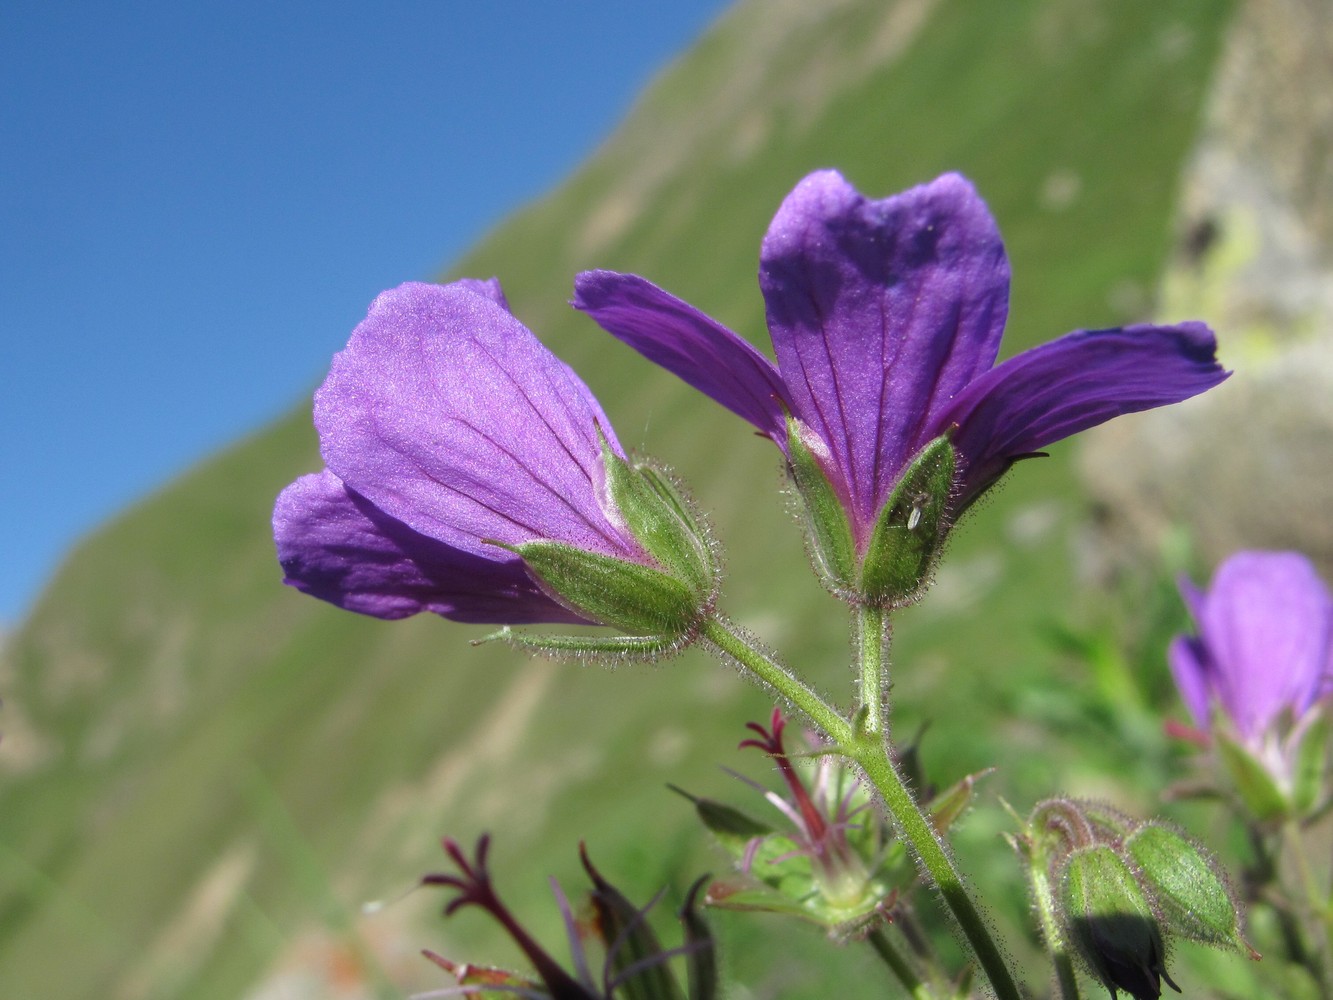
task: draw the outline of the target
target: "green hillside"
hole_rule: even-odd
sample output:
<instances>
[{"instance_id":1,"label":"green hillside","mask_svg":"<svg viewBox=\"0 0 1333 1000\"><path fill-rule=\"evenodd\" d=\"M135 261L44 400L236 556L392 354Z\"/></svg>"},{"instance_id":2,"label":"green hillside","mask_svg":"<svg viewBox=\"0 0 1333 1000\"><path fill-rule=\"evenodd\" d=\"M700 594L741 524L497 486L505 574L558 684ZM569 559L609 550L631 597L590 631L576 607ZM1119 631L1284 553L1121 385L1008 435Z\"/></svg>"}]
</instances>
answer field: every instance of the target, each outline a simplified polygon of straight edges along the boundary
<instances>
[{"instance_id":1,"label":"green hillside","mask_svg":"<svg viewBox=\"0 0 1333 1000\"><path fill-rule=\"evenodd\" d=\"M545 876L578 886L577 842L585 838L598 865L641 895L719 865L665 782L732 797L741 790L716 764L759 769L733 753L744 722L767 714L764 696L700 654L612 671L524 659L505 647L468 645L484 631L424 617L390 624L347 615L281 586L268 529L272 499L289 480L320 465L307 401L287 418L216 457L108 525L73 553L8 648L0 680L0 996L9 1000L395 996L443 984L418 948L486 961L508 958L478 919L438 920L439 899L420 892L364 916L363 902L394 897L443 862L437 839L495 830L495 868L510 904L553 936L558 927ZM767 347L755 274L759 241L782 196L809 169L835 165L866 193L883 196L954 168L972 177L1002 224L1015 274L1006 354L1080 326L1108 326L1144 315L1170 244L1175 183L1188 151L1231 5L1180 0L1106 4L1063 0L739 4L650 88L621 128L566 183L498 228L450 274L501 277L516 313L591 384L625 443L673 465L711 517L728 554L727 612L840 692L848 682L845 614L810 576L799 536L780 498L777 454L747 427L624 348L565 305L575 271L594 266L641 272ZM899 626L894 694L903 733L929 720L926 761L941 781L1001 762L957 846L985 890L1010 894L1015 906L999 916L1014 952L1024 957L1021 888L996 833L1007 826L997 795L1023 809L1044 792L1111 794L1105 774L1121 775L1120 795L1152 800L1133 780L1164 752L1151 729L1129 732L1098 710L1095 680L1050 647L1049 626L1081 615L1073 547L1084 512L1062 451L1024 467L959 533L931 597ZM781 956L761 965L737 952L727 967L758 996L823 997L828 950L815 932L772 923L723 920L726 939L763 934ZM838 952L839 980L859 983L842 996L884 996L884 976L865 955ZM1165 671L1141 681L1148 698L1164 695Z\"/></svg>"}]
</instances>

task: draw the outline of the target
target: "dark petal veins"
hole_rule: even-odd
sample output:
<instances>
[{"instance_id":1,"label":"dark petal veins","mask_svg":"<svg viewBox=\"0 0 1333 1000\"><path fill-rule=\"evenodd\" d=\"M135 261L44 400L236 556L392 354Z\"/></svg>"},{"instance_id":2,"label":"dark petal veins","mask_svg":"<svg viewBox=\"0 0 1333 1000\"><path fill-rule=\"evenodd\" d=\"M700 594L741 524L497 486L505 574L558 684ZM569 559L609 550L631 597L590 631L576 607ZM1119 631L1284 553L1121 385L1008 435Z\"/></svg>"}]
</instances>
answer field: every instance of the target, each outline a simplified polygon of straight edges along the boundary
<instances>
[{"instance_id":1,"label":"dark petal veins","mask_svg":"<svg viewBox=\"0 0 1333 1000\"><path fill-rule=\"evenodd\" d=\"M760 277L779 366L795 413L826 441L855 501L854 520L868 525L909 458L926 439L921 428L931 424L953 396L994 363L1007 313L1009 268L997 226L983 202L967 180L953 174L879 202L865 199L834 171L811 174L787 197L772 223L762 247Z\"/></svg>"},{"instance_id":2,"label":"dark petal veins","mask_svg":"<svg viewBox=\"0 0 1333 1000\"><path fill-rule=\"evenodd\" d=\"M408 284L379 296L315 397L315 419L326 464L343 482L385 514L424 535L487 559L493 554L486 538L516 544L544 537L610 555L637 557L637 547L604 513L599 502L603 477L597 427L620 450L603 412L585 385L489 294L471 284L444 285Z\"/></svg>"},{"instance_id":3,"label":"dark petal veins","mask_svg":"<svg viewBox=\"0 0 1333 1000\"><path fill-rule=\"evenodd\" d=\"M301 477L278 496L272 524L286 584L345 609L385 619L398 619L426 610L460 622L522 624L545 622L576 623L582 620L546 596L531 581L518 558L496 547L490 560L421 535L378 510L364 498L349 492L334 474L326 472Z\"/></svg>"},{"instance_id":4,"label":"dark petal veins","mask_svg":"<svg viewBox=\"0 0 1333 1000\"><path fill-rule=\"evenodd\" d=\"M926 430L922 443L956 425L954 443L960 457L962 490L958 505L965 506L1002 474L1014 460L1119 415L1181 401L1217 385L1230 375L1216 362L1214 334L1203 324L1191 322L1172 326L1144 325L1097 331L1077 331L1012 358L970 383Z\"/></svg>"},{"instance_id":5,"label":"dark petal veins","mask_svg":"<svg viewBox=\"0 0 1333 1000\"><path fill-rule=\"evenodd\" d=\"M745 340L680 299L636 275L605 271L588 271L576 276L573 306L590 315L605 330L754 425L781 446L785 446L786 430L783 408L786 397L785 387L773 364Z\"/></svg>"}]
</instances>

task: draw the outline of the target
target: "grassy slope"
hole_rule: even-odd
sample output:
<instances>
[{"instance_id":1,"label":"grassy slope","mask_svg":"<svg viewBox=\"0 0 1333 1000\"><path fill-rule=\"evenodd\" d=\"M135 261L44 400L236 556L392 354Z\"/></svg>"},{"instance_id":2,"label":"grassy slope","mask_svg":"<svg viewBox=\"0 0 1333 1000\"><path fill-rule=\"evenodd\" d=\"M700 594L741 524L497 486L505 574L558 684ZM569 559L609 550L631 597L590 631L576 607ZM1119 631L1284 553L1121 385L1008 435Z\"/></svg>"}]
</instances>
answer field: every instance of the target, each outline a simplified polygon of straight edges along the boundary
<instances>
[{"instance_id":1,"label":"grassy slope","mask_svg":"<svg viewBox=\"0 0 1333 1000\"><path fill-rule=\"evenodd\" d=\"M415 897L376 921L353 916L359 901L391 893L439 862L436 836L498 829L497 868L517 910L551 914L542 875L575 881L574 843L583 836L604 868L646 891L707 857L686 839L691 817L660 789L665 781L735 794L713 762L728 760L742 721L763 714L763 697L699 656L612 672L522 661L507 649L467 647L476 631L426 619L388 625L342 614L278 587L266 526L271 498L290 478L319 464L306 408L227 452L112 523L76 551L9 650L3 719L16 764L0 786L0 996L234 998L271 963L324 976L309 995L332 996L338 983L378 981L384 996L435 980L410 952L420 944L456 950L482 938L473 921L424 928L412 922L433 900ZM620 132L560 191L514 217L458 266L459 273L502 276L517 313L590 382L625 440L673 464L713 516L730 555L729 609L836 692L846 686L844 615L809 579L800 544L776 495L776 455L742 426L617 345L563 306L575 270L595 265L642 272L762 342L762 309L753 278L759 237L783 193L809 168L836 165L867 192L886 194L950 168L972 175L1000 219L1014 264L1009 353L1075 326L1118 323L1153 284L1167 246L1174 181L1187 149L1227 5L1149 2L1104 7L1074 0L1031 0L1002 4L940 4L895 62L881 2L847 3L819 22L757 2L742 6L664 76ZM1098 751L1063 752L1080 733L1032 728L1033 710L1058 724L1069 712L1042 693L1088 687L1042 644L1041 623L1069 613L1070 537L1081 511L1059 454L1025 469L961 531L934 597L900 625L896 698L904 729L932 719L927 758L943 779L1003 759L994 787L1020 805L1110 765L1132 774L1141 749L1093 732ZM823 995L802 958L820 947L815 935L763 926L786 941L781 965L735 971L790 996ZM987 807L964 830L961 853L997 855L998 809ZM1064 184L1078 194L1062 211L1044 207L1043 191ZM1012 886L1004 858L979 876L987 887Z\"/></svg>"}]
</instances>

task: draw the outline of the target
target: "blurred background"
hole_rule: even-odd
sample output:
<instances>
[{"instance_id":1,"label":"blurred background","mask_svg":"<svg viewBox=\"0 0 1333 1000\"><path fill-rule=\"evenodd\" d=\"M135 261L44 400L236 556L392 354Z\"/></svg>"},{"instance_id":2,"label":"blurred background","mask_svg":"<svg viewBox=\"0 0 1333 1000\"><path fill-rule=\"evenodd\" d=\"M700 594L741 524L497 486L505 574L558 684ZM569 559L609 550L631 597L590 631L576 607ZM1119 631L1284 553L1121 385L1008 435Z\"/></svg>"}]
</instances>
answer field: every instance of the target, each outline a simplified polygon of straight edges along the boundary
<instances>
[{"instance_id":1,"label":"blurred background","mask_svg":"<svg viewBox=\"0 0 1333 1000\"><path fill-rule=\"evenodd\" d=\"M1162 789L1189 774L1188 753L1162 735L1163 719L1183 716L1162 660L1165 643L1185 622L1172 582L1241 546L1301 547L1333 577L1333 106L1333 8L1321 0L957 3L944 0L673 4L670 12L588 5L389 4L361 17L310 8L8 6L3 25L3 316L11 357L3 414L9 524L0 617L13 623L0 664L0 992L10 997L388 998L446 984L420 948L487 963L512 960L481 920L438 918L439 898L403 891L445 862L437 841L491 830L501 891L558 950L559 922L545 876L577 884L580 838L603 870L641 898L722 864L666 782L731 798L743 723L768 716L764 695L699 654L606 672L467 645L484 631L426 618L387 624L340 612L282 587L267 526L275 494L319 462L307 396L378 290L417 277L500 276L517 315L590 383L626 444L672 464L710 515L727 554L726 609L839 699L850 690L845 614L810 575L773 451L745 426L618 344L565 305L577 270L602 266L645 274L768 349L755 273L759 241L782 196L811 168L836 166L867 194L883 196L956 168L971 176L999 220L1015 272L1005 356L1074 329L1152 318L1208 320L1236 377L1192 404L1117 422L1026 464L959 529L928 598L896 627L893 695L899 734L919 732L928 775L942 785L995 764L956 842L1016 956L1039 971L1019 871L999 837L1036 799L1060 791L1158 813ZM720 915L736 996L882 995L872 956L829 947L813 929ZM1261 995L1248 962L1179 948L1172 975L1195 994L1223 980L1240 996ZM1230 846L1206 806L1167 808L1223 855Z\"/></svg>"}]
</instances>

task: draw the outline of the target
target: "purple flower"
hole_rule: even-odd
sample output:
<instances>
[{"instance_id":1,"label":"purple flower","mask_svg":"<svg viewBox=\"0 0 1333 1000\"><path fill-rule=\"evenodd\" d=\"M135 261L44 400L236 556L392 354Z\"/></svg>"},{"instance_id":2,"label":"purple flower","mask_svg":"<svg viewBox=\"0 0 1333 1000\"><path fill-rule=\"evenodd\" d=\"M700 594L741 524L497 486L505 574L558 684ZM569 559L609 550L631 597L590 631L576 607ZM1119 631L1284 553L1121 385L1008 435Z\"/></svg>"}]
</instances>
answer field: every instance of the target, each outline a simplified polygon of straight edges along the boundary
<instances>
[{"instance_id":1,"label":"purple flower","mask_svg":"<svg viewBox=\"0 0 1333 1000\"><path fill-rule=\"evenodd\" d=\"M1079 331L995 365L1008 305L1009 267L996 223L968 180L954 173L880 202L865 199L834 171L808 175L783 202L762 244L759 277L778 365L772 363L742 338L681 300L637 276L598 270L578 275L574 303L611 333L756 426L791 456L787 415L819 462L850 523L853 542L862 555L880 512L906 468L928 443L949 433L957 454L948 517L955 517L1016 462L1063 438L1118 415L1182 400L1218 384L1228 375L1216 364L1214 335L1201 323Z\"/></svg>"},{"instance_id":2,"label":"purple flower","mask_svg":"<svg viewBox=\"0 0 1333 1000\"><path fill-rule=\"evenodd\" d=\"M1170 667L1185 704L1200 729L1210 730L1214 707L1229 722L1229 728L1242 745L1255 754L1281 782L1289 773L1289 752L1282 740L1295 725L1297 735L1313 707L1333 691L1333 597L1305 556L1294 552L1240 551L1217 568L1208 591L1201 591L1185 578L1179 585L1199 635L1177 637L1168 649Z\"/></svg>"},{"instance_id":3,"label":"purple flower","mask_svg":"<svg viewBox=\"0 0 1333 1000\"><path fill-rule=\"evenodd\" d=\"M511 314L497 281L441 285L410 283L380 295L333 363L329 376L315 396L314 417L326 470L297 480L278 497L272 522L286 584L344 608L389 620L427 610L458 621L481 623L583 622L588 618L547 594L510 546L549 541L630 563L652 565L630 529L609 511L602 443L624 458L610 425L590 390Z\"/></svg>"}]
</instances>

